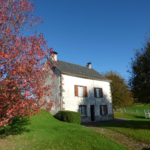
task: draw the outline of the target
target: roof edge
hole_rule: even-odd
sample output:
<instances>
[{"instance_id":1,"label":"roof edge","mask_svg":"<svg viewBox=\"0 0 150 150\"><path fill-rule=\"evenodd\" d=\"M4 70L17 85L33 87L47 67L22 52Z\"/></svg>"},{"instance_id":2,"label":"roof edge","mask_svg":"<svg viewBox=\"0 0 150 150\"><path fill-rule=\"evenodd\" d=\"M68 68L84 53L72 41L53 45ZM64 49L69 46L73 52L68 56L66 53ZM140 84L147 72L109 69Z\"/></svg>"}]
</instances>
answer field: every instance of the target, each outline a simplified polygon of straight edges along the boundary
<instances>
[{"instance_id":1,"label":"roof edge","mask_svg":"<svg viewBox=\"0 0 150 150\"><path fill-rule=\"evenodd\" d=\"M61 74L70 75L68 76L73 76L77 77L90 79L95 80L104 81L105 82L109 82L109 83L113 81L111 80L104 79L100 78L97 78L93 76L88 76L80 74L70 73L72 72L61 71Z\"/></svg>"}]
</instances>

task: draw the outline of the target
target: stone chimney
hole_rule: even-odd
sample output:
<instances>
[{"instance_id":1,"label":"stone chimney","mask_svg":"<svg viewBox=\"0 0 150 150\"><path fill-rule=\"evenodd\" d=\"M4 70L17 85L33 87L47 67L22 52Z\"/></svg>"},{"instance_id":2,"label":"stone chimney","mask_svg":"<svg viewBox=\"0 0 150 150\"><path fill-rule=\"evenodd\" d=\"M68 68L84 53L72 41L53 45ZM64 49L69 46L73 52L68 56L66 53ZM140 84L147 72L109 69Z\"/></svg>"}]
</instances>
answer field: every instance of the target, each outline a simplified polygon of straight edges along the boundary
<instances>
[{"instance_id":1,"label":"stone chimney","mask_svg":"<svg viewBox=\"0 0 150 150\"><path fill-rule=\"evenodd\" d=\"M54 51L52 52L50 52L50 58L55 61L57 61L57 55L58 53Z\"/></svg>"},{"instance_id":2,"label":"stone chimney","mask_svg":"<svg viewBox=\"0 0 150 150\"><path fill-rule=\"evenodd\" d=\"M87 66L90 70L91 68L91 62L89 62L88 64L87 62Z\"/></svg>"}]
</instances>

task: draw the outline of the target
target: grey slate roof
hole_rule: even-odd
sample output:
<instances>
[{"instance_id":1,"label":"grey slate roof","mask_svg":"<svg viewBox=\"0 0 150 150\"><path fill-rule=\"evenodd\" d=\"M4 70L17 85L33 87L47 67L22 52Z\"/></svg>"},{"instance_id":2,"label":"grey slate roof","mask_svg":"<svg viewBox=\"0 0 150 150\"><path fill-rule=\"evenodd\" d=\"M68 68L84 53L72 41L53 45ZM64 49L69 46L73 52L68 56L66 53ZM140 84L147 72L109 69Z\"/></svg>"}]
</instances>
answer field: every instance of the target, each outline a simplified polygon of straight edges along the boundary
<instances>
[{"instance_id":1,"label":"grey slate roof","mask_svg":"<svg viewBox=\"0 0 150 150\"><path fill-rule=\"evenodd\" d=\"M56 68L63 74L74 76L79 77L91 79L103 81L112 82L112 81L107 79L99 73L93 69L92 68L90 69L87 67L82 66L75 64L70 63L63 61L59 60L58 59L56 63L52 60L49 58L50 61L54 64L55 64Z\"/></svg>"}]
</instances>

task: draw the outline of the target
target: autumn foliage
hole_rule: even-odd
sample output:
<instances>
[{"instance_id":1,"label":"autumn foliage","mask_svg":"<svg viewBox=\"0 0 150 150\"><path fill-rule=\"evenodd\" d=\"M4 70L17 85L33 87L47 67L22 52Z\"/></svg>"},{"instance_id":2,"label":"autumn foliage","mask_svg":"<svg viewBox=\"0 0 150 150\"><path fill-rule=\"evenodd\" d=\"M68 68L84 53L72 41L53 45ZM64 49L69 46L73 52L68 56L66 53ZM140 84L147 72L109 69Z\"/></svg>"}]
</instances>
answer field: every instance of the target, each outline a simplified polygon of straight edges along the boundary
<instances>
[{"instance_id":1,"label":"autumn foliage","mask_svg":"<svg viewBox=\"0 0 150 150\"><path fill-rule=\"evenodd\" d=\"M33 36L23 36L22 31L28 30L33 28L36 23L42 23L42 19L40 17L34 18L33 15L33 11L35 7L29 0L0 0L0 126L6 126L11 123L12 118L19 116L27 116L31 117L38 112L41 113L40 108L47 103L43 100L46 95L50 96L49 91L54 85L54 81L51 86L49 85L43 87L45 79L49 74L49 65L45 63L41 63L43 59L44 61L51 50L53 52L52 48L50 49L46 46L47 43L44 38L44 36L36 31ZM54 104L52 100L51 102L47 104L46 110L49 111ZM54 77L54 74L51 75Z\"/></svg>"}]
</instances>

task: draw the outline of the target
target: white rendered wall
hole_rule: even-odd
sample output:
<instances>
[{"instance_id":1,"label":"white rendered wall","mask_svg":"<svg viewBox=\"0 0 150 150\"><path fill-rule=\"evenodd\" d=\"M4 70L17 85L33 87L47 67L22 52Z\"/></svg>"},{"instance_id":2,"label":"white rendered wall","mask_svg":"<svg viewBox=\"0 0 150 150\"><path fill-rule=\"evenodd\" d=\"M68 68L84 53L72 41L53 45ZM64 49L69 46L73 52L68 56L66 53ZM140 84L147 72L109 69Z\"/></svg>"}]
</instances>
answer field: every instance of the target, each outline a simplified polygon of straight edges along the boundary
<instances>
[{"instance_id":1,"label":"white rendered wall","mask_svg":"<svg viewBox=\"0 0 150 150\"><path fill-rule=\"evenodd\" d=\"M69 110L79 112L79 105L87 105L87 116L91 116L90 111L90 105L94 105L95 109L95 116L100 116L100 105L107 105L108 111L108 115L113 115L112 104L111 91L109 82L94 80L82 78L65 75L62 74L63 79L62 82L63 83L62 88L63 88L62 97L63 103L64 101L63 107L65 110ZM75 96L75 85L87 86L88 97L81 97ZM103 89L103 98L95 98L94 95L94 87Z\"/></svg>"}]
</instances>

